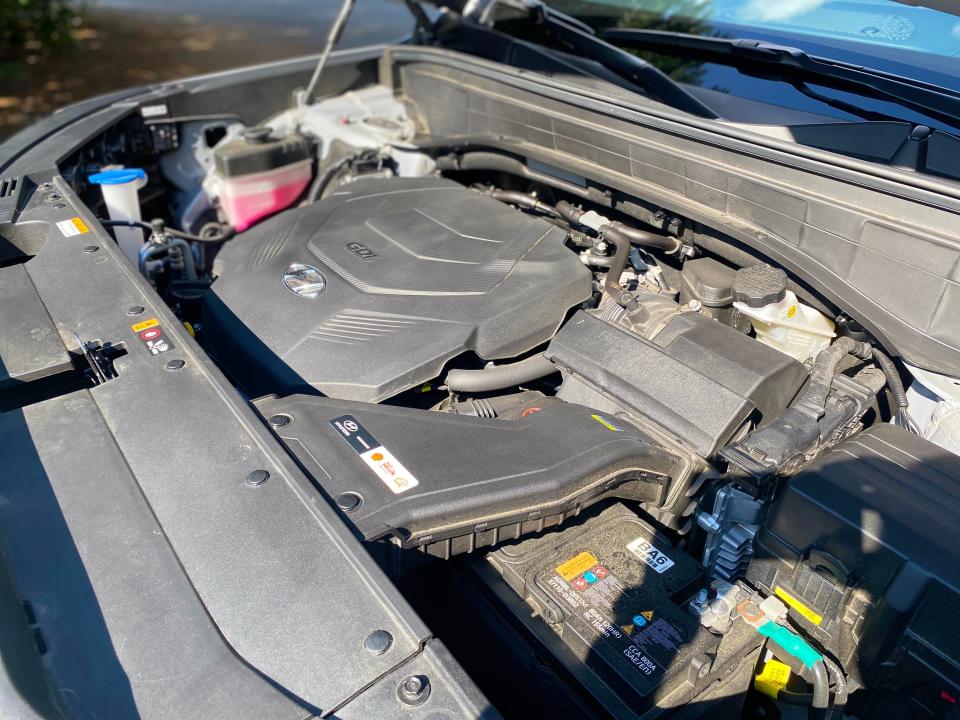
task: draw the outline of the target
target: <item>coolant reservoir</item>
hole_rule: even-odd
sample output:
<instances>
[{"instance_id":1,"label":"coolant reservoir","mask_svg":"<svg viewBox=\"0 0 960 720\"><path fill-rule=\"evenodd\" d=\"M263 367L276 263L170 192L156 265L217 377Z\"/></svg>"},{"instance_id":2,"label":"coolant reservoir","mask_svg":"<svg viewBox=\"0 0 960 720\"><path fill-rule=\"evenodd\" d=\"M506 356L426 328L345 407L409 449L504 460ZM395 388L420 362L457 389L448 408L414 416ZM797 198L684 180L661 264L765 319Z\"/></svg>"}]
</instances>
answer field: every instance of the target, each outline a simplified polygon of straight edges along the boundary
<instances>
[{"instance_id":1,"label":"coolant reservoir","mask_svg":"<svg viewBox=\"0 0 960 720\"><path fill-rule=\"evenodd\" d=\"M214 150L214 170L208 190L217 197L229 223L238 231L245 230L258 220L288 207L300 196L312 178L312 162L309 143L304 136L293 134L279 138L273 136L269 127L256 127L245 130L242 137L218 145Z\"/></svg>"},{"instance_id":2,"label":"coolant reservoir","mask_svg":"<svg viewBox=\"0 0 960 720\"><path fill-rule=\"evenodd\" d=\"M799 302L795 294L787 288L787 276L783 270L764 264L738 270L734 279L733 290L734 307L741 313L749 318L759 341L801 361L807 360L829 345L836 334L833 321L815 309Z\"/></svg>"}]
</instances>

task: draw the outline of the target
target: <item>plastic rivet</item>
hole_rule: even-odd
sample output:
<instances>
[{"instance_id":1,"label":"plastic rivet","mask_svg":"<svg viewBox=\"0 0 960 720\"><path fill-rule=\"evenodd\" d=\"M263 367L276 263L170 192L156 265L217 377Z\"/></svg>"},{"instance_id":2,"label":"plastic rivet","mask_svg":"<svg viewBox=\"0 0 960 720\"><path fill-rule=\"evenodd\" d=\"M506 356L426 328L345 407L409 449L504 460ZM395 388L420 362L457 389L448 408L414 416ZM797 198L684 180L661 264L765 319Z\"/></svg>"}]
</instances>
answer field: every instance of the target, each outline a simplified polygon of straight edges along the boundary
<instances>
[{"instance_id":1,"label":"plastic rivet","mask_svg":"<svg viewBox=\"0 0 960 720\"><path fill-rule=\"evenodd\" d=\"M135 316L139 315L143 313L145 309L143 306L132 306L126 310L126 314L129 316Z\"/></svg>"},{"instance_id":2,"label":"plastic rivet","mask_svg":"<svg viewBox=\"0 0 960 720\"><path fill-rule=\"evenodd\" d=\"M344 492L335 499L338 507L345 512L349 512L357 510L362 504L363 500L361 496L354 492Z\"/></svg>"},{"instance_id":3,"label":"plastic rivet","mask_svg":"<svg viewBox=\"0 0 960 720\"><path fill-rule=\"evenodd\" d=\"M249 473L246 478L246 482L251 486L258 487L264 484L268 479L270 475L268 471L261 469L255 470Z\"/></svg>"},{"instance_id":4,"label":"plastic rivet","mask_svg":"<svg viewBox=\"0 0 960 720\"><path fill-rule=\"evenodd\" d=\"M181 359L173 359L168 361L165 365L165 369L168 371L177 371L181 369L185 366L185 361Z\"/></svg>"},{"instance_id":5,"label":"plastic rivet","mask_svg":"<svg viewBox=\"0 0 960 720\"><path fill-rule=\"evenodd\" d=\"M99 247L94 245L90 245L83 248L83 252L88 254L97 252L99 249Z\"/></svg>"},{"instance_id":6,"label":"plastic rivet","mask_svg":"<svg viewBox=\"0 0 960 720\"><path fill-rule=\"evenodd\" d=\"M291 416L284 414L277 414L270 417L268 421L273 428L277 429L285 427L289 425L293 422L293 418Z\"/></svg>"},{"instance_id":7,"label":"plastic rivet","mask_svg":"<svg viewBox=\"0 0 960 720\"><path fill-rule=\"evenodd\" d=\"M364 642L364 648L370 653L377 656L382 655L389 649L393 641L392 635L385 630L376 630L368 635Z\"/></svg>"}]
</instances>

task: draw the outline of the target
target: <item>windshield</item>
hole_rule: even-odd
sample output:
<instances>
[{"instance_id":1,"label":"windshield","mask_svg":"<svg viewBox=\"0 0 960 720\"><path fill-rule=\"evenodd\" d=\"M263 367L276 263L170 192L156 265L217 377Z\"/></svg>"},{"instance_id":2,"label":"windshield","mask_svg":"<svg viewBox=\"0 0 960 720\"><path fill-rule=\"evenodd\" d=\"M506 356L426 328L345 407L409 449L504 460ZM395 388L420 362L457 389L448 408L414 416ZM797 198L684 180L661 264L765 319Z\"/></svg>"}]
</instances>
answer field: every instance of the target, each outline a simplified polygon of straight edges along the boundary
<instances>
[{"instance_id":1,"label":"windshield","mask_svg":"<svg viewBox=\"0 0 960 720\"><path fill-rule=\"evenodd\" d=\"M674 29L690 32L750 30L771 33L788 33L820 41L832 40L859 46L863 51L880 56L897 57L898 51L955 58L960 52L960 4L934 1L926 4L941 7L957 6L953 13L921 6L922 2L908 4L891 0L592 0L552 0L548 4L570 15L605 17L617 26L647 26L658 19L670 23ZM923 62L935 68L933 58Z\"/></svg>"},{"instance_id":2,"label":"windshield","mask_svg":"<svg viewBox=\"0 0 960 720\"><path fill-rule=\"evenodd\" d=\"M889 0L550 0L548 4L561 12L579 18L599 31L611 28L635 28L665 30L703 36L753 39L800 48L809 54L867 67L960 91L960 15L920 5L923 0L910 0L911 4ZM676 80L712 93L777 105L824 118L856 120L861 117L818 100L793 85L768 77L759 77L723 62L715 62L680 51L666 52L662 50L629 50L648 60ZM820 95L846 102L889 117L957 134L957 128L891 102L829 88L817 88ZM927 5L948 7L950 2L931 0Z\"/></svg>"}]
</instances>

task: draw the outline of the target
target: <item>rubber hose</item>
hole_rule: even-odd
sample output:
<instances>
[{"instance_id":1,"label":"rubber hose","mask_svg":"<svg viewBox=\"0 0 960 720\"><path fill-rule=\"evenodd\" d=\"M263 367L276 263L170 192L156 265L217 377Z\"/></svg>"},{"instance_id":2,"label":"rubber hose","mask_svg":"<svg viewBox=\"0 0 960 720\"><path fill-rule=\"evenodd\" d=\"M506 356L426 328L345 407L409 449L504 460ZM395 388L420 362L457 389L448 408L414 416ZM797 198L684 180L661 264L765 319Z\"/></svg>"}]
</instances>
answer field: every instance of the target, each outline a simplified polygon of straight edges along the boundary
<instances>
[{"instance_id":1,"label":"rubber hose","mask_svg":"<svg viewBox=\"0 0 960 720\"><path fill-rule=\"evenodd\" d=\"M856 341L845 336L839 338L832 344L817 354L811 370L809 386L797 403L810 410L816 410L819 417L823 412L825 404L840 362L846 355L852 354L862 359L869 359L872 355L872 349L869 344Z\"/></svg>"},{"instance_id":2,"label":"rubber hose","mask_svg":"<svg viewBox=\"0 0 960 720\"><path fill-rule=\"evenodd\" d=\"M188 280L197 280L197 274L195 260L192 249L184 239L173 237L167 245L144 245L141 249L138 255L138 266L141 274L146 274L146 263L155 256L169 251L171 246L179 246L183 254L186 276Z\"/></svg>"},{"instance_id":3,"label":"rubber hose","mask_svg":"<svg viewBox=\"0 0 960 720\"><path fill-rule=\"evenodd\" d=\"M639 245L644 247L657 248L669 253L677 252L682 246L682 242L677 238L672 236L641 230L619 222L615 222L611 224L617 231L621 232L627 236L633 244ZM605 227L604 232L608 231Z\"/></svg>"},{"instance_id":4,"label":"rubber hose","mask_svg":"<svg viewBox=\"0 0 960 720\"><path fill-rule=\"evenodd\" d=\"M505 203L516 205L520 207L556 217L560 217L560 214L556 208L540 200L534 195L516 191L509 191L497 188L493 188L490 192L491 197Z\"/></svg>"},{"instance_id":5,"label":"rubber hose","mask_svg":"<svg viewBox=\"0 0 960 720\"><path fill-rule=\"evenodd\" d=\"M237 232L231 227L227 227L221 235L209 237L205 237L194 235L167 227L164 227L164 232L174 237L193 242L220 242L228 240L234 236ZM150 224L142 221L106 220L101 219L100 222L104 227L135 227L152 232L154 227Z\"/></svg>"},{"instance_id":6,"label":"rubber hose","mask_svg":"<svg viewBox=\"0 0 960 720\"><path fill-rule=\"evenodd\" d=\"M620 279L627 266L631 244L630 237L609 225L604 227L604 239L612 243L615 248L613 260L605 277L604 292L615 302L622 305L621 296L624 292L620 284Z\"/></svg>"},{"instance_id":7,"label":"rubber hose","mask_svg":"<svg viewBox=\"0 0 960 720\"><path fill-rule=\"evenodd\" d=\"M589 190L564 180L530 169L522 160L493 152L471 151L456 155L436 158L437 168L442 171L465 171L488 170L503 172L525 178L529 180L553 187L588 200L595 200Z\"/></svg>"},{"instance_id":8,"label":"rubber hose","mask_svg":"<svg viewBox=\"0 0 960 720\"><path fill-rule=\"evenodd\" d=\"M872 358L877 364L883 372L896 403L901 408L907 408L909 404L901 378L893 361L884 353L875 347L872 351Z\"/></svg>"},{"instance_id":9,"label":"rubber hose","mask_svg":"<svg viewBox=\"0 0 960 720\"><path fill-rule=\"evenodd\" d=\"M818 660L811 669L813 673L813 694L811 706L814 710L819 711L819 715L824 718L829 718L829 703L830 699L828 670L823 660Z\"/></svg>"},{"instance_id":10,"label":"rubber hose","mask_svg":"<svg viewBox=\"0 0 960 720\"><path fill-rule=\"evenodd\" d=\"M447 373L444 383L450 392L486 392L510 388L557 372L558 368L541 353L518 362L492 366L478 370L453 369Z\"/></svg>"},{"instance_id":11,"label":"rubber hose","mask_svg":"<svg viewBox=\"0 0 960 720\"><path fill-rule=\"evenodd\" d=\"M847 688L846 677L841 667L832 660L828 658L824 658L823 662L827 669L835 687L834 700L830 713L828 717L832 717L836 716L842 718L847 698Z\"/></svg>"}]
</instances>

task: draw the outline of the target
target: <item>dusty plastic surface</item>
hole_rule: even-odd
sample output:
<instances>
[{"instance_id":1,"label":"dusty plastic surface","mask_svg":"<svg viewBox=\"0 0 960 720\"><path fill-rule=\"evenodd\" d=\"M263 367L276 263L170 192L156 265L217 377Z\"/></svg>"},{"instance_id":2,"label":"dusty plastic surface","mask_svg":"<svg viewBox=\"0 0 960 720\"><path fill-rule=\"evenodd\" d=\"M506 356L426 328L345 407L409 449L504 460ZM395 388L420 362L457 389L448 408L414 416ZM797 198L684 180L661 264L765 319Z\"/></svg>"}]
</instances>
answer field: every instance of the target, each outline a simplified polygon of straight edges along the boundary
<instances>
[{"instance_id":1,"label":"dusty plastic surface","mask_svg":"<svg viewBox=\"0 0 960 720\"><path fill-rule=\"evenodd\" d=\"M446 557L537 531L560 522L611 493L646 501L655 506L667 495L671 480L685 469L682 460L653 444L630 426L578 405L532 400L515 420L485 419L429 411L295 395L286 399L261 399L254 404L265 419L280 418L276 433L334 503L342 507L345 519L367 540L391 538L403 547L422 547L430 554Z\"/></svg>"},{"instance_id":2,"label":"dusty plastic surface","mask_svg":"<svg viewBox=\"0 0 960 720\"><path fill-rule=\"evenodd\" d=\"M898 427L880 423L836 446L787 482L757 538L755 555L746 578L766 593L779 595L790 607L791 620L843 662L857 676L891 689L929 682L936 687L957 689L960 682L960 645L957 634L943 631L958 607L960 528L955 520L960 506L960 463L955 455Z\"/></svg>"},{"instance_id":3,"label":"dusty plastic surface","mask_svg":"<svg viewBox=\"0 0 960 720\"><path fill-rule=\"evenodd\" d=\"M960 362L960 276L957 271L960 247L956 218L960 203L956 184L866 163L704 121L698 123L662 107L648 112L635 97L627 102L610 95L576 98L565 83L440 49L408 47L390 49L401 93L416 103L434 137L483 137L489 145L524 157L560 169L559 178L575 173L719 229L791 271L796 272L915 365L942 372L955 372Z\"/></svg>"},{"instance_id":4,"label":"dusty plastic surface","mask_svg":"<svg viewBox=\"0 0 960 720\"><path fill-rule=\"evenodd\" d=\"M627 412L647 419L675 436L701 456L709 459L758 408L766 420L776 416L793 398L805 378L806 370L798 363L731 328L691 313L677 316L652 342L582 311L573 316L550 343L545 355L568 372L560 393L564 399L598 406L590 397L599 393Z\"/></svg>"},{"instance_id":5,"label":"dusty plastic surface","mask_svg":"<svg viewBox=\"0 0 960 720\"><path fill-rule=\"evenodd\" d=\"M80 238L52 233L22 269L28 277L12 306L41 305L53 327L76 328L84 337L124 344L129 354L116 361L117 376L98 386L0 413L0 455L15 475L6 485L0 525L18 596L31 602L46 649L43 679L61 707L75 708L77 715L118 718L302 717L331 711L370 689L421 654L432 635L330 507L309 501L314 490L305 476L146 283L128 268L126 259L61 178L36 176L35 185L50 181L67 207L53 207L38 191L25 200L20 222L29 227L79 216L91 230ZM487 707L475 687L453 667L436 682L464 682L465 705L443 707L448 714L477 718ZM130 326L155 317L173 347L153 355ZM381 629L394 638L388 651L376 657L364 648L365 638ZM265 484L253 485L247 478L261 470L270 474ZM47 367L47 358L20 367ZM181 369L167 369L169 360L183 361ZM7 347L0 344L0 362L8 357ZM144 307L136 317L127 313L131 307ZM429 717L429 703L417 713Z\"/></svg>"},{"instance_id":6,"label":"dusty plastic surface","mask_svg":"<svg viewBox=\"0 0 960 720\"><path fill-rule=\"evenodd\" d=\"M400 179L357 181L309 207L292 210L262 223L226 244L214 264L219 277L204 302L204 329L225 366L252 396L317 391L336 398L377 402L437 377L448 360L470 349L486 360L514 357L551 338L569 308L591 296L591 275L565 243L566 234L559 228L450 181L436 178ZM299 297L284 286L283 272L294 263L310 266L324 277L326 288L313 298Z\"/></svg>"}]
</instances>

